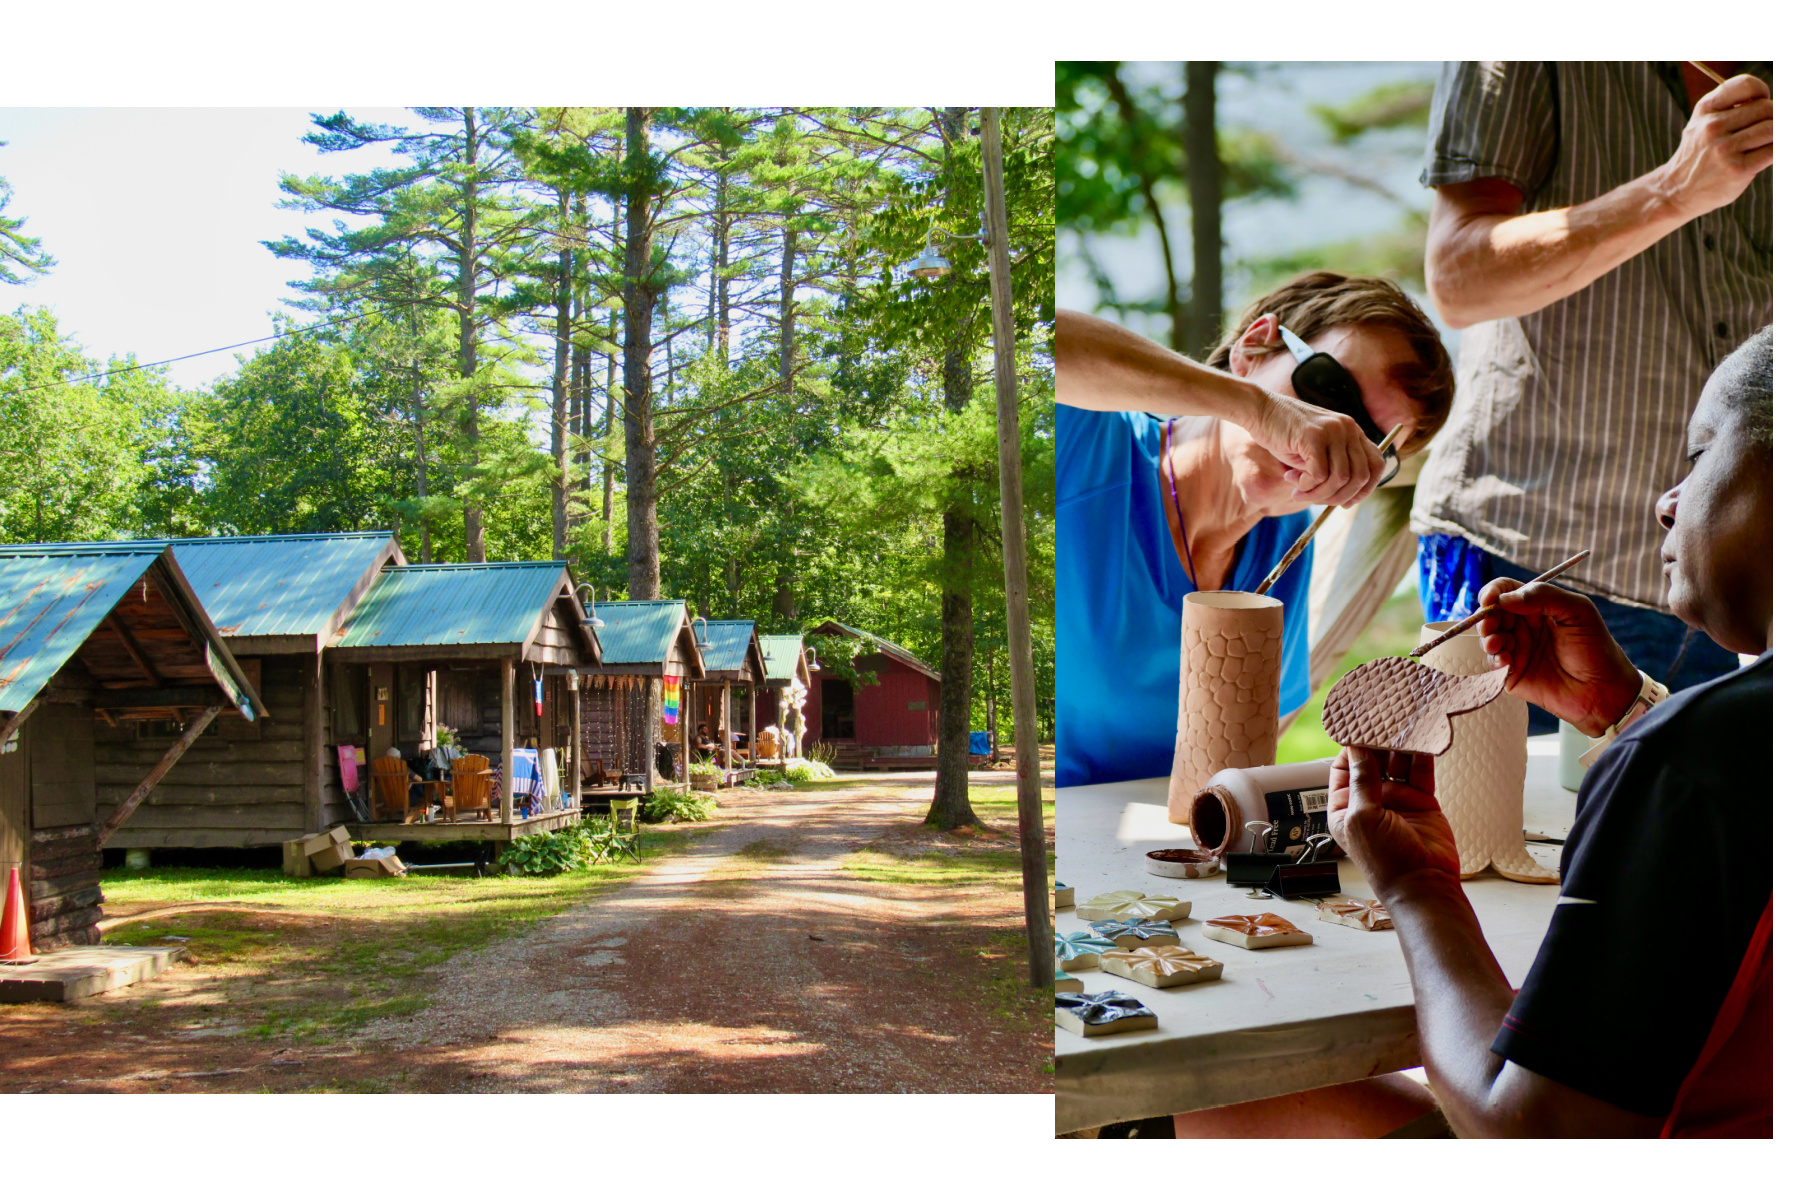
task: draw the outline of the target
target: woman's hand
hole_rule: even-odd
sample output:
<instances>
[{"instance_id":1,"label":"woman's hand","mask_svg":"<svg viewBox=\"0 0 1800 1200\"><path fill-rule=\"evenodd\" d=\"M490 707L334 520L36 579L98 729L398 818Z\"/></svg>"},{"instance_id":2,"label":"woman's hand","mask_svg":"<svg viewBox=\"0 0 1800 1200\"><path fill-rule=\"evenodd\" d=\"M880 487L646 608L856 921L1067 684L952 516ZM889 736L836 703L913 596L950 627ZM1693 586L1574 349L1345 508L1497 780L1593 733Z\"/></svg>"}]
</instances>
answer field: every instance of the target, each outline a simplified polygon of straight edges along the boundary
<instances>
[{"instance_id":1,"label":"woman's hand","mask_svg":"<svg viewBox=\"0 0 1800 1200\"><path fill-rule=\"evenodd\" d=\"M1279 393L1265 392L1263 403L1247 428L1256 441L1287 467L1286 479L1295 486L1294 498L1308 503L1347 506L1357 503L1373 490L1382 476L1382 456L1353 419Z\"/></svg>"},{"instance_id":2,"label":"woman's hand","mask_svg":"<svg viewBox=\"0 0 1800 1200\"><path fill-rule=\"evenodd\" d=\"M1342 749L1330 769L1327 816L1330 833L1363 872L1379 897L1384 897L1396 881L1422 872L1448 876L1447 883L1460 880L1460 860L1451 829L1435 797L1435 761L1432 756L1349 747Z\"/></svg>"},{"instance_id":3,"label":"woman's hand","mask_svg":"<svg viewBox=\"0 0 1800 1200\"><path fill-rule=\"evenodd\" d=\"M1612 637L1591 600L1548 583L1525 584L1504 578L1490 581L1478 596L1481 605L1499 604L1499 611L1477 623L1484 651L1509 668L1506 685L1511 693L1573 724L1590 737L1597 737L1624 715L1639 693L1642 682L1627 656Z\"/></svg>"}]
</instances>

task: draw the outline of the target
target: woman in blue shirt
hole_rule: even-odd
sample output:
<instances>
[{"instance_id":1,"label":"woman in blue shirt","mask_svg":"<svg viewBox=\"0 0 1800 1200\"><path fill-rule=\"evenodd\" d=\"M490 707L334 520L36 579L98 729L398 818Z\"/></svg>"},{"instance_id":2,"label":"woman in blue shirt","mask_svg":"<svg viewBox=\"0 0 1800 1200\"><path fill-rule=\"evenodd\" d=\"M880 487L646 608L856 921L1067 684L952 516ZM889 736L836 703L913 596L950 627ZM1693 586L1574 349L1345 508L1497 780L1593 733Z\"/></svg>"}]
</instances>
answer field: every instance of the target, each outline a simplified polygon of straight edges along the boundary
<instances>
[{"instance_id":1,"label":"woman in blue shirt","mask_svg":"<svg viewBox=\"0 0 1800 1200\"><path fill-rule=\"evenodd\" d=\"M1176 730L1182 597L1193 590L1253 590L1309 523L1309 504L1354 504L1375 487L1384 469L1373 439L1401 424L1398 453L1415 454L1444 423L1454 387L1450 360L1428 318L1398 287L1386 281L1315 271L1248 305L1235 331L1216 348L1204 366L1097 318L1059 311L1057 337L1057 785L1073 786L1170 774ZM1280 711L1284 716L1304 705L1309 694L1306 606L1310 549L1270 589L1285 604ZM1332 370L1314 358L1294 381L1303 356L1336 359ZM1300 400L1301 388L1338 411Z\"/></svg>"}]
</instances>

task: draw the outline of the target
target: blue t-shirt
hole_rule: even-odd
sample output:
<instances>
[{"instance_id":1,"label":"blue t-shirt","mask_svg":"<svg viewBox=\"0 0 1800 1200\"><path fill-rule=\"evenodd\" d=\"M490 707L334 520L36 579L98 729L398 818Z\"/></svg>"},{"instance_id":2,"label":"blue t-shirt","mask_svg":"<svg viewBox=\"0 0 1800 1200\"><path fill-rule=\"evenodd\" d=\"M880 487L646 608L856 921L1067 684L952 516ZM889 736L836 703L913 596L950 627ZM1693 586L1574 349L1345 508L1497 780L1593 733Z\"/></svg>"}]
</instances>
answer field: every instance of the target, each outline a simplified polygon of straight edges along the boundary
<instances>
[{"instance_id":1,"label":"blue t-shirt","mask_svg":"<svg viewBox=\"0 0 1800 1200\"><path fill-rule=\"evenodd\" d=\"M1056 405L1056 784L1062 787L1169 775L1172 769L1177 721L1182 601L1194 588L1170 534L1160 491L1160 421L1146 414L1093 411ZM1283 715L1304 706L1310 694L1306 595L1312 554L1310 545L1270 591L1284 605L1280 710ZM1224 589L1252 591L1310 523L1308 512L1261 519L1243 538Z\"/></svg>"}]
</instances>

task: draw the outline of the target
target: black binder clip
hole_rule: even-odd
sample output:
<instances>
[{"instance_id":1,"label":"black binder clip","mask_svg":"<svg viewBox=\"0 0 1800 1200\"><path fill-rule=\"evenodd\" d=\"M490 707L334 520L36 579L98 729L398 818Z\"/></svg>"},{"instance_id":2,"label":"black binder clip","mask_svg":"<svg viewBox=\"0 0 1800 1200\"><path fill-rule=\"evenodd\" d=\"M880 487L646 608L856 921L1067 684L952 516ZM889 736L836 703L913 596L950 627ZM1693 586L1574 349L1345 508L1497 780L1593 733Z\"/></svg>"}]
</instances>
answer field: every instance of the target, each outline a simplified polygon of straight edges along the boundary
<instances>
[{"instance_id":1,"label":"black binder clip","mask_svg":"<svg viewBox=\"0 0 1800 1200\"><path fill-rule=\"evenodd\" d=\"M1288 899L1335 894L1341 890L1337 862L1323 859L1324 852L1335 842L1329 834L1315 834L1306 839L1306 848L1296 861L1278 866L1271 872L1265 885L1275 895Z\"/></svg>"},{"instance_id":2,"label":"black binder clip","mask_svg":"<svg viewBox=\"0 0 1800 1200\"><path fill-rule=\"evenodd\" d=\"M1254 821L1246 823L1245 830L1251 834L1253 849L1249 852L1227 852L1226 857L1226 881L1230 886L1252 887L1251 897L1261 899L1270 897L1263 889L1276 868L1294 862L1287 853L1269 852L1269 845L1275 828L1270 822Z\"/></svg>"}]
</instances>

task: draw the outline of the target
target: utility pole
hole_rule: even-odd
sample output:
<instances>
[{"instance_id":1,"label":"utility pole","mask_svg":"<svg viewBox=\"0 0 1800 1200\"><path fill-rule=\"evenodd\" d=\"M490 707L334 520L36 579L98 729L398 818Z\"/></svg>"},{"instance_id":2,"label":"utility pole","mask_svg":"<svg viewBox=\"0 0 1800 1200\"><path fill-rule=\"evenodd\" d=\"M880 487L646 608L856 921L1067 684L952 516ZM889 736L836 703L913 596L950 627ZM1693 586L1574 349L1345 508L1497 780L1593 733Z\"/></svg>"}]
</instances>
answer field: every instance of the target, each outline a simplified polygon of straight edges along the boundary
<instances>
[{"instance_id":1,"label":"utility pole","mask_svg":"<svg viewBox=\"0 0 1800 1200\"><path fill-rule=\"evenodd\" d=\"M1016 787L1031 987L1049 989L1054 973L1038 747L1035 684L1028 610L1021 454L1015 366L1015 344L1007 219L1003 179L1001 114L998 108L982 107L981 124L994 346L1007 628L1015 731Z\"/></svg>"}]
</instances>

